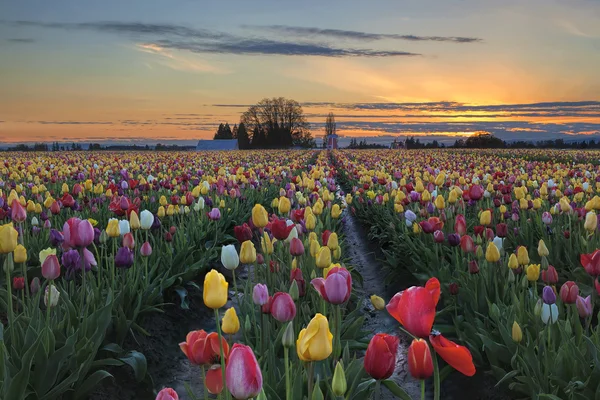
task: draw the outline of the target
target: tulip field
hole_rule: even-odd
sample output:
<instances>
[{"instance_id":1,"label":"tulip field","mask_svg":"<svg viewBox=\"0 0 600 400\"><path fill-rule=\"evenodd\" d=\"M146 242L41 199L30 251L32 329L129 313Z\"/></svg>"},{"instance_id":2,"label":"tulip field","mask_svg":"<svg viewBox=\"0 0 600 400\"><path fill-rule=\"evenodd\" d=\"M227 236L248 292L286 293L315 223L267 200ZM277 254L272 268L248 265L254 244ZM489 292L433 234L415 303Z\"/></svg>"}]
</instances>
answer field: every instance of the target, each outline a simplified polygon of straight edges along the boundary
<instances>
[{"instance_id":1,"label":"tulip field","mask_svg":"<svg viewBox=\"0 0 600 400\"><path fill-rule=\"evenodd\" d=\"M484 150L257 150L225 152L103 152L1 153L0 176L0 400L88 399L121 376L130 377L132 385L147 386L148 399L445 399L444 382L463 375L474 381L487 374L509 398L560 399L600 399L600 336L596 306L600 292L600 238L597 213L600 209L600 151ZM151 334L150 319L176 307L184 313L197 306L211 323L181 335L177 343L167 342L193 370L189 381L166 386L153 384L147 357L137 344ZM353 264L346 241L349 218L359 222L383 257L383 270L375 272L396 294L369 293L360 272L373 266ZM366 313L385 313L394 319L393 329L366 329ZM409 377L419 384L418 393L408 393L394 374L400 360L405 360ZM197 287L204 303L190 306L186 295Z\"/></svg>"}]
</instances>

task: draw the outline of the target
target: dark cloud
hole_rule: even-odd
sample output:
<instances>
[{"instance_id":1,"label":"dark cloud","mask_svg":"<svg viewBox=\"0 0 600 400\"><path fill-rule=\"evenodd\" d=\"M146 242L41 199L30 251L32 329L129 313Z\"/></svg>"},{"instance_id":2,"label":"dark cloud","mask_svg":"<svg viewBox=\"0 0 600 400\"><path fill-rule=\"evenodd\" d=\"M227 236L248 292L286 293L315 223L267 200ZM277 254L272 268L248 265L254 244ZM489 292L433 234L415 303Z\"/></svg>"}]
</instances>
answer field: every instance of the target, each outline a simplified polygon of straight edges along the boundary
<instances>
[{"instance_id":1,"label":"dark cloud","mask_svg":"<svg viewBox=\"0 0 600 400\"><path fill-rule=\"evenodd\" d=\"M332 57L349 57L353 56L370 57L420 56L420 54L401 51L393 51L362 49L338 48L320 44L283 42L267 39L241 39L213 42L189 42L169 40L158 40L153 43L164 48L181 50L185 50L196 53L209 53L232 54L255 55L319 56Z\"/></svg>"},{"instance_id":2,"label":"dark cloud","mask_svg":"<svg viewBox=\"0 0 600 400\"><path fill-rule=\"evenodd\" d=\"M333 29L325 29L313 27L304 27L280 25L259 26L245 25L246 28L255 29L273 32L279 34L303 37L309 36L316 37L328 37L338 39L347 39L365 41L374 41L386 39L414 41L419 42L427 41L440 42L467 43L482 42L483 40L479 38L467 37L441 36L423 36L411 35L389 34L372 33L356 31Z\"/></svg>"},{"instance_id":3,"label":"dark cloud","mask_svg":"<svg viewBox=\"0 0 600 400\"><path fill-rule=\"evenodd\" d=\"M284 41L273 39L241 36L205 29L200 29L170 24L152 24L136 22L115 22L111 21L103 22L63 23L28 21L15 21L6 23L17 26L69 30L90 30L100 32L125 35L135 40L140 40L166 48L189 51L196 53L205 53L251 55L278 55L301 56L344 57L383 57L416 56L421 55L416 53L394 50L360 49L331 46L326 44L292 41Z\"/></svg>"},{"instance_id":4,"label":"dark cloud","mask_svg":"<svg viewBox=\"0 0 600 400\"><path fill-rule=\"evenodd\" d=\"M35 41L35 39L29 38L9 38L5 40L11 43L20 43L25 44L34 43Z\"/></svg>"}]
</instances>

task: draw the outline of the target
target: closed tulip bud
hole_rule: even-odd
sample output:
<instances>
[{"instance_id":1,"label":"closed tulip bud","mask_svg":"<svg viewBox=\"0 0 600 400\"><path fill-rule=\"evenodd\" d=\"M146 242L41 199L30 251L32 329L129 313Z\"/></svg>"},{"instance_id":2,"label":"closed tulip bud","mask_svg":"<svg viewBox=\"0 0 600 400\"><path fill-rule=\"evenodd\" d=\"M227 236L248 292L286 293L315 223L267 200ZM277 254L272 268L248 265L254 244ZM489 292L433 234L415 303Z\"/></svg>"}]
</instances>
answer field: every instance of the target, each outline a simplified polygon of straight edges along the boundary
<instances>
[{"instance_id":1,"label":"closed tulip bud","mask_svg":"<svg viewBox=\"0 0 600 400\"><path fill-rule=\"evenodd\" d=\"M238 332L240 328L240 324L235 308L231 307L227 309L222 320L222 329L223 333L232 335Z\"/></svg>"},{"instance_id":2,"label":"closed tulip bud","mask_svg":"<svg viewBox=\"0 0 600 400\"><path fill-rule=\"evenodd\" d=\"M486 260L489 262L497 262L500 258L500 254L498 249L494 243L490 242L487 247L485 257L486 255Z\"/></svg>"},{"instance_id":3,"label":"closed tulip bud","mask_svg":"<svg viewBox=\"0 0 600 400\"><path fill-rule=\"evenodd\" d=\"M0 225L0 254L7 254L12 252L16 249L17 245L18 233L16 229L14 229L13 224L9 223L10 224Z\"/></svg>"},{"instance_id":4,"label":"closed tulip bud","mask_svg":"<svg viewBox=\"0 0 600 400\"><path fill-rule=\"evenodd\" d=\"M537 281L539 279L540 273L540 265L538 264L530 264L526 269L526 273L528 281L533 282Z\"/></svg>"},{"instance_id":5,"label":"closed tulip bud","mask_svg":"<svg viewBox=\"0 0 600 400\"><path fill-rule=\"evenodd\" d=\"M268 223L268 214L265 208L260 204L255 204L255 205L252 210L252 222L255 227L260 228L264 228Z\"/></svg>"},{"instance_id":6,"label":"closed tulip bud","mask_svg":"<svg viewBox=\"0 0 600 400\"><path fill-rule=\"evenodd\" d=\"M254 304L257 305L262 306L268 302L269 295L268 294L268 289L266 285L262 284L259 283L254 286L253 290L253 294L252 296Z\"/></svg>"},{"instance_id":7,"label":"closed tulip bud","mask_svg":"<svg viewBox=\"0 0 600 400\"><path fill-rule=\"evenodd\" d=\"M325 245L327 245L328 248L333 251L337 249L339 246L338 236L337 233L333 232L332 231L329 236Z\"/></svg>"},{"instance_id":8,"label":"closed tulip bud","mask_svg":"<svg viewBox=\"0 0 600 400\"><path fill-rule=\"evenodd\" d=\"M144 257L149 257L152 253L152 248L149 242L148 243L147 241L143 243L140 249L140 254Z\"/></svg>"},{"instance_id":9,"label":"closed tulip bud","mask_svg":"<svg viewBox=\"0 0 600 400\"><path fill-rule=\"evenodd\" d=\"M586 318L592 315L593 310L593 306L591 300L591 296L587 296L586 298L580 297L582 296L577 296L576 302L576 306L578 313L581 318Z\"/></svg>"},{"instance_id":10,"label":"closed tulip bud","mask_svg":"<svg viewBox=\"0 0 600 400\"><path fill-rule=\"evenodd\" d=\"M476 260L472 260L468 262L469 273L471 274L475 274L479 273L479 271L478 264Z\"/></svg>"},{"instance_id":11,"label":"closed tulip bud","mask_svg":"<svg viewBox=\"0 0 600 400\"><path fill-rule=\"evenodd\" d=\"M538 299L534 308L534 315L539 316L541 315L541 312L543 303L542 299Z\"/></svg>"},{"instance_id":12,"label":"closed tulip bud","mask_svg":"<svg viewBox=\"0 0 600 400\"><path fill-rule=\"evenodd\" d=\"M538 246L538 255L541 257L546 257L549 255L549 251L544 242L543 239L540 239Z\"/></svg>"},{"instance_id":13,"label":"closed tulip bud","mask_svg":"<svg viewBox=\"0 0 600 400\"><path fill-rule=\"evenodd\" d=\"M558 274L555 268L551 265L549 266L548 266L547 270L543 270L541 273L543 281L548 284L554 284L558 283Z\"/></svg>"},{"instance_id":14,"label":"closed tulip bud","mask_svg":"<svg viewBox=\"0 0 600 400\"><path fill-rule=\"evenodd\" d=\"M515 270L520 267L519 266L518 260L516 255L514 253L510 255L508 263L508 267L513 270Z\"/></svg>"},{"instance_id":15,"label":"closed tulip bud","mask_svg":"<svg viewBox=\"0 0 600 400\"><path fill-rule=\"evenodd\" d=\"M305 251L304 246L302 242L299 238L293 238L291 239L290 244L289 251L292 256L297 257L303 255Z\"/></svg>"},{"instance_id":16,"label":"closed tulip bud","mask_svg":"<svg viewBox=\"0 0 600 400\"><path fill-rule=\"evenodd\" d=\"M520 266L521 265L526 265L530 263L530 260L528 254L527 248L524 246L519 246L517 250L517 258Z\"/></svg>"},{"instance_id":17,"label":"closed tulip bud","mask_svg":"<svg viewBox=\"0 0 600 400\"><path fill-rule=\"evenodd\" d=\"M158 394L155 400L179 400L178 394L177 393L174 389L170 388L163 388Z\"/></svg>"},{"instance_id":18,"label":"closed tulip bud","mask_svg":"<svg viewBox=\"0 0 600 400\"><path fill-rule=\"evenodd\" d=\"M230 351L226 366L226 384L227 388L236 399L249 399L257 396L262 391L263 380L261 371L253 351L249 346L243 345L236 343Z\"/></svg>"},{"instance_id":19,"label":"closed tulip bud","mask_svg":"<svg viewBox=\"0 0 600 400\"><path fill-rule=\"evenodd\" d=\"M39 290L41 286L40 281L38 277L34 277L32 281L31 280L30 288L31 294L36 294Z\"/></svg>"},{"instance_id":20,"label":"closed tulip bud","mask_svg":"<svg viewBox=\"0 0 600 400\"><path fill-rule=\"evenodd\" d=\"M125 220L120 220L119 223L119 227L120 235L123 236L128 233L130 233L130 228L129 221Z\"/></svg>"},{"instance_id":21,"label":"closed tulip bud","mask_svg":"<svg viewBox=\"0 0 600 400\"><path fill-rule=\"evenodd\" d=\"M277 321L282 322L287 322L293 320L296 315L296 306L293 300L289 294L284 292L278 292L273 295L272 299L271 308L271 314Z\"/></svg>"},{"instance_id":22,"label":"closed tulip bud","mask_svg":"<svg viewBox=\"0 0 600 400\"><path fill-rule=\"evenodd\" d=\"M135 231L135 230L140 229L141 225L141 223L137 213L135 210L132 210L129 217L129 222L131 229Z\"/></svg>"},{"instance_id":23,"label":"closed tulip bud","mask_svg":"<svg viewBox=\"0 0 600 400\"><path fill-rule=\"evenodd\" d=\"M289 293L293 301L297 301L299 298L299 289L297 281L294 278L290 286Z\"/></svg>"},{"instance_id":24,"label":"closed tulip bud","mask_svg":"<svg viewBox=\"0 0 600 400\"><path fill-rule=\"evenodd\" d=\"M385 301L380 297L376 295L371 295L370 300L374 308L379 311L385 309Z\"/></svg>"},{"instance_id":25,"label":"closed tulip bud","mask_svg":"<svg viewBox=\"0 0 600 400\"><path fill-rule=\"evenodd\" d=\"M333 349L332 344L333 335L330 332L327 318L318 312L310 322L307 327L300 331L296 344L297 354L300 360L307 362L310 361L320 361L326 359L331 354Z\"/></svg>"},{"instance_id":26,"label":"closed tulip bud","mask_svg":"<svg viewBox=\"0 0 600 400\"><path fill-rule=\"evenodd\" d=\"M512 340L515 342L519 343L522 341L523 335L521 328L517 322L515 321L514 320L512 327Z\"/></svg>"},{"instance_id":27,"label":"closed tulip bud","mask_svg":"<svg viewBox=\"0 0 600 400\"><path fill-rule=\"evenodd\" d=\"M140 223L139 227L144 230L148 230L151 228L154 221L154 216L151 212L147 210L143 210L140 215Z\"/></svg>"},{"instance_id":28,"label":"closed tulip bud","mask_svg":"<svg viewBox=\"0 0 600 400\"><path fill-rule=\"evenodd\" d=\"M120 235L120 228L119 221L114 218L110 218L108 222L106 230L106 232L108 236L113 238L121 236Z\"/></svg>"},{"instance_id":29,"label":"closed tulip bud","mask_svg":"<svg viewBox=\"0 0 600 400\"><path fill-rule=\"evenodd\" d=\"M26 210L17 199L16 199L12 201L11 208L11 217L13 221L18 222L23 222L26 220L27 216Z\"/></svg>"},{"instance_id":30,"label":"closed tulip bud","mask_svg":"<svg viewBox=\"0 0 600 400\"><path fill-rule=\"evenodd\" d=\"M293 321L290 321L287 325L283 335L282 338L282 343L284 347L289 348L293 347L294 346L295 336L293 326Z\"/></svg>"},{"instance_id":31,"label":"closed tulip bud","mask_svg":"<svg viewBox=\"0 0 600 400\"><path fill-rule=\"evenodd\" d=\"M309 230L314 230L316 226L316 217L312 214L307 214L305 218L305 227Z\"/></svg>"},{"instance_id":32,"label":"closed tulip bud","mask_svg":"<svg viewBox=\"0 0 600 400\"><path fill-rule=\"evenodd\" d=\"M232 271L236 269L239 265L240 260L236 249L234 245L227 245L222 247L221 252L221 262L225 268Z\"/></svg>"},{"instance_id":33,"label":"closed tulip bud","mask_svg":"<svg viewBox=\"0 0 600 400\"><path fill-rule=\"evenodd\" d=\"M123 236L122 245L132 250L135 248L135 240L133 235L130 231L129 233L127 233Z\"/></svg>"},{"instance_id":34,"label":"closed tulip bud","mask_svg":"<svg viewBox=\"0 0 600 400\"><path fill-rule=\"evenodd\" d=\"M291 208L291 204L290 199L282 195L279 199L277 207L280 214L288 214Z\"/></svg>"},{"instance_id":35,"label":"closed tulip bud","mask_svg":"<svg viewBox=\"0 0 600 400\"><path fill-rule=\"evenodd\" d=\"M213 269L205 276L204 285L203 299L206 306L213 309L218 309L222 307L227 303L228 293L228 283L222 274Z\"/></svg>"},{"instance_id":36,"label":"closed tulip bud","mask_svg":"<svg viewBox=\"0 0 600 400\"><path fill-rule=\"evenodd\" d=\"M347 390L347 384L345 375L343 367L339 360L336 364L332 381L332 390L335 396L344 396Z\"/></svg>"},{"instance_id":37,"label":"closed tulip bud","mask_svg":"<svg viewBox=\"0 0 600 400\"><path fill-rule=\"evenodd\" d=\"M417 338L413 340L408 350L408 365L410 374L413 378L422 380L427 379L433 375L433 362L429 346L425 340Z\"/></svg>"},{"instance_id":38,"label":"closed tulip bud","mask_svg":"<svg viewBox=\"0 0 600 400\"><path fill-rule=\"evenodd\" d=\"M319 268L326 268L330 266L331 262L331 251L328 247L324 246L319 249L319 250L316 255L316 266Z\"/></svg>"},{"instance_id":39,"label":"closed tulip bud","mask_svg":"<svg viewBox=\"0 0 600 400\"><path fill-rule=\"evenodd\" d=\"M309 240L309 248L311 256L316 258L317 255L321 247L318 241L316 240ZM310 232L313 233L315 232Z\"/></svg>"},{"instance_id":40,"label":"closed tulip bud","mask_svg":"<svg viewBox=\"0 0 600 400\"><path fill-rule=\"evenodd\" d=\"M480 216L480 224L484 226L487 226L491 224L491 212L490 210L486 210L482 212Z\"/></svg>"},{"instance_id":41,"label":"closed tulip bud","mask_svg":"<svg viewBox=\"0 0 600 400\"><path fill-rule=\"evenodd\" d=\"M161 205L158 209L157 214L158 217L160 218L164 218L166 214L166 212L164 206Z\"/></svg>"},{"instance_id":42,"label":"closed tulip bud","mask_svg":"<svg viewBox=\"0 0 600 400\"><path fill-rule=\"evenodd\" d=\"M23 263L27 261L27 251L23 245L19 244L18 244L14 251L14 262L17 263Z\"/></svg>"},{"instance_id":43,"label":"closed tulip bud","mask_svg":"<svg viewBox=\"0 0 600 400\"><path fill-rule=\"evenodd\" d=\"M477 245L475 250L475 254L477 258L479 258L483 257L484 254L483 249L481 245ZM479 236L478 239L481 239ZM492 245L494 244L492 243L491 243Z\"/></svg>"},{"instance_id":44,"label":"closed tulip bud","mask_svg":"<svg viewBox=\"0 0 600 400\"><path fill-rule=\"evenodd\" d=\"M57 257L55 254L51 254L46 257L41 266L42 272L43 277L49 280L54 280L60 276L60 265Z\"/></svg>"},{"instance_id":45,"label":"closed tulip bud","mask_svg":"<svg viewBox=\"0 0 600 400\"><path fill-rule=\"evenodd\" d=\"M594 232L596 230L598 222L597 221L597 217L594 211L589 211L586 215L584 224L584 228L590 233Z\"/></svg>"},{"instance_id":46,"label":"closed tulip bud","mask_svg":"<svg viewBox=\"0 0 600 400\"><path fill-rule=\"evenodd\" d=\"M545 304L555 304L556 300L556 294L554 290L551 286L544 286L542 294L542 298Z\"/></svg>"},{"instance_id":47,"label":"closed tulip bud","mask_svg":"<svg viewBox=\"0 0 600 400\"><path fill-rule=\"evenodd\" d=\"M438 230L436 230L433 235L435 243L443 243L445 239L444 234L442 231Z\"/></svg>"},{"instance_id":48,"label":"closed tulip bud","mask_svg":"<svg viewBox=\"0 0 600 400\"><path fill-rule=\"evenodd\" d=\"M364 370L374 379L379 380L388 379L393 373L396 365L396 357L399 341L397 337L383 333L378 333L372 337L365 354L364 361Z\"/></svg>"},{"instance_id":49,"label":"closed tulip bud","mask_svg":"<svg viewBox=\"0 0 600 400\"><path fill-rule=\"evenodd\" d=\"M561 287L560 292L560 296L563 303L568 304L574 304L576 301L579 294L579 289L576 283L572 281L566 281Z\"/></svg>"},{"instance_id":50,"label":"closed tulip bud","mask_svg":"<svg viewBox=\"0 0 600 400\"><path fill-rule=\"evenodd\" d=\"M257 259L257 255L255 247L252 241L248 240L243 242L241 246L239 260L244 264L249 264L254 263Z\"/></svg>"},{"instance_id":51,"label":"closed tulip bud","mask_svg":"<svg viewBox=\"0 0 600 400\"><path fill-rule=\"evenodd\" d=\"M45 290L44 301L44 305L47 307L55 307L58 303L60 295L60 293L53 284L48 285Z\"/></svg>"},{"instance_id":52,"label":"closed tulip bud","mask_svg":"<svg viewBox=\"0 0 600 400\"><path fill-rule=\"evenodd\" d=\"M245 331L248 331L252 328L252 324L250 320L249 315L246 315L245 319L244 326Z\"/></svg>"},{"instance_id":53,"label":"closed tulip bud","mask_svg":"<svg viewBox=\"0 0 600 400\"><path fill-rule=\"evenodd\" d=\"M559 312L557 305L553 303L551 304L544 303L542 306L541 311L541 315L540 315L543 323L546 324L550 323L553 324L558 320Z\"/></svg>"}]
</instances>

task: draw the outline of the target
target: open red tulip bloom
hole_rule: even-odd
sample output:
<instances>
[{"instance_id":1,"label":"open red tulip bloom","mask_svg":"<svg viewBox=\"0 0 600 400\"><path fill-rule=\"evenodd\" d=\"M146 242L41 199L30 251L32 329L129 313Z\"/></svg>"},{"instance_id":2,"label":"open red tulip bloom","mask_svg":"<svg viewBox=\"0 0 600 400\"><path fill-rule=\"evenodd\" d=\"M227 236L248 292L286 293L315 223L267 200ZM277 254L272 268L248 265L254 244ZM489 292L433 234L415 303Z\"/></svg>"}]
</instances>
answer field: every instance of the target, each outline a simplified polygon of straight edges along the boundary
<instances>
[{"instance_id":1,"label":"open red tulip bloom","mask_svg":"<svg viewBox=\"0 0 600 400\"><path fill-rule=\"evenodd\" d=\"M179 344L180 348L192 364L197 365L202 365L213 364L220 356L220 350L218 336L217 332L207 333L203 330L190 331L186 337L186 341ZM225 339L222 338L223 351L225 359L227 359L229 354L229 347Z\"/></svg>"},{"instance_id":2,"label":"open red tulip bloom","mask_svg":"<svg viewBox=\"0 0 600 400\"><path fill-rule=\"evenodd\" d=\"M580 254L580 261L585 270L589 275L594 276L600 276L600 250L596 250L592 253L586 254Z\"/></svg>"},{"instance_id":3,"label":"open red tulip bloom","mask_svg":"<svg viewBox=\"0 0 600 400\"><path fill-rule=\"evenodd\" d=\"M433 325L436 313L436 307L440 297L440 281L435 277L428 280L425 287L420 287L414 286L396 294L390 301L386 308L389 313L409 332L416 337L426 338L430 335Z\"/></svg>"},{"instance_id":4,"label":"open red tulip bloom","mask_svg":"<svg viewBox=\"0 0 600 400\"><path fill-rule=\"evenodd\" d=\"M453 368L467 376L473 376L476 371L470 351L464 346L459 345L452 341L445 338L440 333L430 335L429 339L431 344L435 350L437 354Z\"/></svg>"}]
</instances>

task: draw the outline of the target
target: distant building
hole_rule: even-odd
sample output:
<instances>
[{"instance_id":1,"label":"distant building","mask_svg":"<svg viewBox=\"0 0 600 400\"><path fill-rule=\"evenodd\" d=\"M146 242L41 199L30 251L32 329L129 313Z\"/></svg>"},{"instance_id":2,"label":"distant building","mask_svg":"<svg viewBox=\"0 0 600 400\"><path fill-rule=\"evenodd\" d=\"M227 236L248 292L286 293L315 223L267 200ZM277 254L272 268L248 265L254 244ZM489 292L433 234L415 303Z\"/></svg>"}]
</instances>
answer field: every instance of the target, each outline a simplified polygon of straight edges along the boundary
<instances>
[{"instance_id":1,"label":"distant building","mask_svg":"<svg viewBox=\"0 0 600 400\"><path fill-rule=\"evenodd\" d=\"M403 141L399 141L396 139L393 140L395 141L391 143L390 148L393 149L404 149L405 147L405 142Z\"/></svg>"},{"instance_id":2,"label":"distant building","mask_svg":"<svg viewBox=\"0 0 600 400\"><path fill-rule=\"evenodd\" d=\"M336 134L331 134L327 136L327 149L329 150L338 149L338 135Z\"/></svg>"},{"instance_id":3,"label":"distant building","mask_svg":"<svg viewBox=\"0 0 600 400\"><path fill-rule=\"evenodd\" d=\"M237 139L221 139L217 140L199 140L196 147L196 151L217 151L238 150L238 143Z\"/></svg>"}]
</instances>

